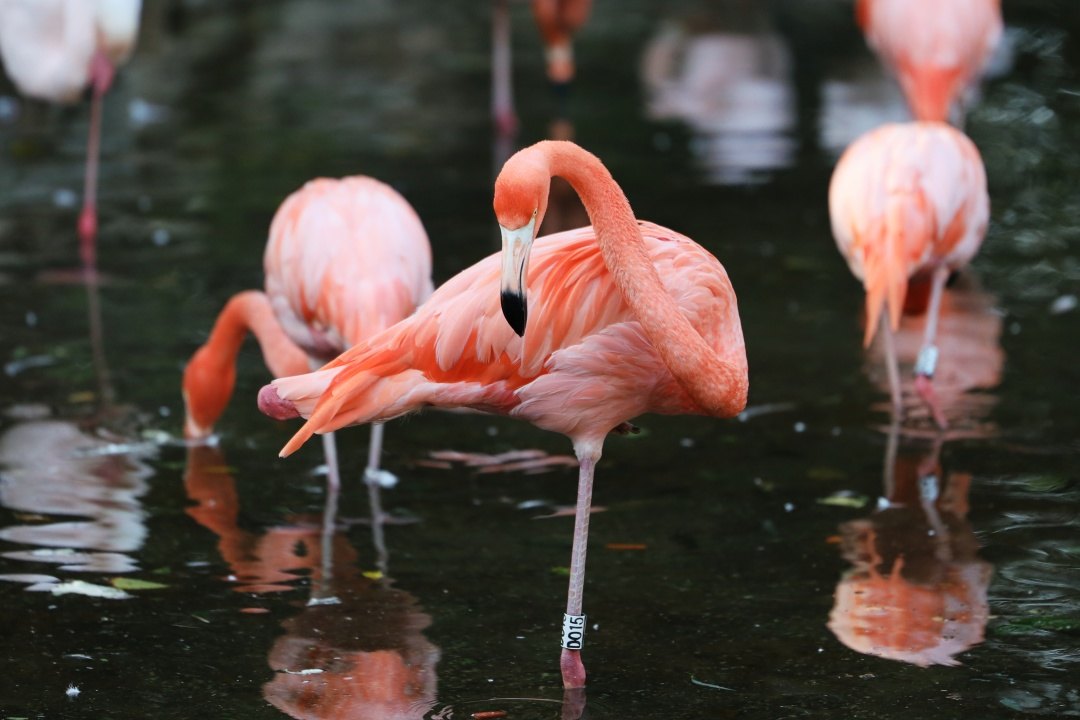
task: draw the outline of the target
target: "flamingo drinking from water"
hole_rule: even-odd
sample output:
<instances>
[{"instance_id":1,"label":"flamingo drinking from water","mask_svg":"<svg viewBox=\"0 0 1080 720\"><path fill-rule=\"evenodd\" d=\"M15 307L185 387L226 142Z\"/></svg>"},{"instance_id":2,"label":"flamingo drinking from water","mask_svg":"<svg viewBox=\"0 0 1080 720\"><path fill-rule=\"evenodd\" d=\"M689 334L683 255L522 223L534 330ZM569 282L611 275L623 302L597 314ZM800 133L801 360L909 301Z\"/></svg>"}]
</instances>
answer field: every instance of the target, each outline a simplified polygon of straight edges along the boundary
<instances>
[{"instance_id":1,"label":"flamingo drinking from water","mask_svg":"<svg viewBox=\"0 0 1080 720\"><path fill-rule=\"evenodd\" d=\"M976 83L1000 40L1003 28L1000 0L857 0L856 17L870 45L897 76L916 119L946 121L964 92Z\"/></svg>"},{"instance_id":2,"label":"flamingo drinking from water","mask_svg":"<svg viewBox=\"0 0 1080 720\"><path fill-rule=\"evenodd\" d=\"M382 422L426 406L471 408L519 418L570 437L581 464L561 667L565 687L581 688L586 680L580 652L584 622L582 595L593 475L606 435L644 412L732 417L745 407L748 387L747 362L735 294L723 267L709 252L685 236L661 226L636 221L626 197L598 158L569 141L543 141L510 157L495 183L494 209L504 238L502 255L491 255L447 281L415 315L358 345L314 373L277 380L260 392L260 408L276 418L307 416L308 421L281 452L290 455L311 436L355 423ZM594 225L535 239L547 208L551 177L562 176L579 193Z\"/></svg>"},{"instance_id":3,"label":"flamingo drinking from water","mask_svg":"<svg viewBox=\"0 0 1080 720\"><path fill-rule=\"evenodd\" d=\"M112 83L117 67L128 59L133 50L138 29L142 0L3 0L0 4L0 57L8 74L20 92L28 96L53 102L68 103L77 100L89 82L92 89L91 111L82 209L78 221L82 265L89 273L96 269L97 212L96 205L102 100Z\"/></svg>"},{"instance_id":4,"label":"flamingo drinking from water","mask_svg":"<svg viewBox=\"0 0 1080 720\"><path fill-rule=\"evenodd\" d=\"M976 146L960 131L943 123L916 122L886 125L861 136L845 152L834 171L829 188L829 204L833 235L851 270L866 288L866 328L864 343L868 346L879 326L884 334L886 359L894 417L902 414L900 381L893 336L904 310L923 311L929 295L928 315L922 346L915 367L917 392L924 398L939 426L947 424L931 385L939 352L935 344L941 297L950 273L965 266L980 248L987 228L989 211L985 168Z\"/></svg>"},{"instance_id":5,"label":"flamingo drinking from water","mask_svg":"<svg viewBox=\"0 0 1080 720\"><path fill-rule=\"evenodd\" d=\"M432 293L430 244L419 217L408 202L390 186L367 176L312 180L286 199L273 218L264 258L267 292L245 291L232 297L218 318L207 342L195 352L184 371L185 435L192 438L206 437L227 405L235 383L235 359L248 330L259 340L267 366L275 377L299 374L376 334L412 313ZM377 470L382 441L382 425L372 427L367 479ZM331 434L326 441L331 486L337 488L336 454Z\"/></svg>"}]
</instances>

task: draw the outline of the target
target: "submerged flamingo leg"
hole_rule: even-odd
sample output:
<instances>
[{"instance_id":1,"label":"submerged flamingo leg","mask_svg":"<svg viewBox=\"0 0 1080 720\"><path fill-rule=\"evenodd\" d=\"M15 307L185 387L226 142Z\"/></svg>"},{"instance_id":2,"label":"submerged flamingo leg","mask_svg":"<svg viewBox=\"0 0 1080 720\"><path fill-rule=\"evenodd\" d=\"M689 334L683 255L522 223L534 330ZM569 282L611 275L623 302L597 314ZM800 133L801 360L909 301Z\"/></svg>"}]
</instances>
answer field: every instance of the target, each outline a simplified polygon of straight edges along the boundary
<instances>
[{"instance_id":1,"label":"submerged flamingo leg","mask_svg":"<svg viewBox=\"0 0 1080 720\"><path fill-rule=\"evenodd\" d=\"M586 677L585 670L580 655L585 627L585 618L582 612L586 557L594 470L602 449L602 441L575 441L575 449L579 462L579 481L570 569L570 577L566 611L564 618L562 649L560 664L565 689L584 688Z\"/></svg>"},{"instance_id":2,"label":"submerged flamingo leg","mask_svg":"<svg viewBox=\"0 0 1080 720\"><path fill-rule=\"evenodd\" d=\"M87 149L87 156L84 180L83 204L78 221L78 234L80 242L80 255L84 271L88 273L96 272L96 241L98 224L96 208L100 149L100 135L103 100L105 94L111 86L115 71L114 64L99 50L91 64L92 97Z\"/></svg>"},{"instance_id":3,"label":"submerged flamingo leg","mask_svg":"<svg viewBox=\"0 0 1080 720\"><path fill-rule=\"evenodd\" d=\"M928 406L937 425L944 430L947 426L947 422L937 397L933 389L932 382L937 363L938 349L934 343L936 338L941 300L949 272L947 267L943 266L935 269L931 282L932 286L923 343L915 365L915 390Z\"/></svg>"}]
</instances>

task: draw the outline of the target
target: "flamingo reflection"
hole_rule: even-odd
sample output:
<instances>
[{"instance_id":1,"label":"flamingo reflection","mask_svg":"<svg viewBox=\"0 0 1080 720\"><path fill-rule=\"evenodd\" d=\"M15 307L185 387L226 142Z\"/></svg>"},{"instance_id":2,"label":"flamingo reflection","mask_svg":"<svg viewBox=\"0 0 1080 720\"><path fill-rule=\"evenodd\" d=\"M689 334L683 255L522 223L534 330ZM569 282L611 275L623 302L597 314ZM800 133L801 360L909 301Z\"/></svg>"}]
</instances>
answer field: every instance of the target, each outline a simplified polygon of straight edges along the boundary
<instances>
[{"instance_id":1,"label":"flamingo reflection","mask_svg":"<svg viewBox=\"0 0 1080 720\"><path fill-rule=\"evenodd\" d=\"M647 98L645 111L651 120L682 120L696 136L692 148L711 183L725 185L767 181L770 172L790 166L797 148L795 91L792 82L792 57L781 36L772 29L766 4L727 0L704 17L666 23L648 45L642 60L642 76Z\"/></svg>"},{"instance_id":2,"label":"flamingo reflection","mask_svg":"<svg viewBox=\"0 0 1080 720\"><path fill-rule=\"evenodd\" d=\"M987 594L993 567L977 555L978 543L967 517L971 475L955 472L943 477L939 460L941 440L933 442L929 449L910 447L898 452L899 426L894 424L890 433L885 466L885 495L882 508L867 518L847 522L840 527L842 554L852 565L837 586L828 626L840 641L857 652L922 666L959 664L955 656L982 641L989 614Z\"/></svg>"},{"instance_id":3,"label":"flamingo reflection","mask_svg":"<svg viewBox=\"0 0 1080 720\"><path fill-rule=\"evenodd\" d=\"M277 638L267 657L276 676L263 686L263 695L268 702L294 718L370 718L380 720L422 718L435 704L439 650L422 634L432 621L410 594L398 589L380 572L361 572L358 553L341 530L315 516L291 517L289 524L256 534L238 527L239 503L235 485L218 447L190 446L184 484L191 499L199 503L188 511L193 518L218 536L220 553L230 567L236 591L264 593L291 590L302 575L310 577L311 595L303 612L281 623L285 633ZM325 517L334 518L337 508L328 507Z\"/></svg>"},{"instance_id":4,"label":"flamingo reflection","mask_svg":"<svg viewBox=\"0 0 1080 720\"><path fill-rule=\"evenodd\" d=\"M101 436L88 435L72 422L52 419L36 419L14 424L0 438L0 504L16 513L20 523L0 529L0 540L33 547L29 549L5 550L3 557L26 562L55 564L59 570L92 573L123 573L138 569L132 554L141 548L147 535L146 514L139 499L147 492L152 469L143 461L156 451L151 444L130 445ZM51 584L59 580L38 576L36 580ZM54 520L52 516L69 516L67 520ZM7 579L21 579L16 574Z\"/></svg>"}]
</instances>

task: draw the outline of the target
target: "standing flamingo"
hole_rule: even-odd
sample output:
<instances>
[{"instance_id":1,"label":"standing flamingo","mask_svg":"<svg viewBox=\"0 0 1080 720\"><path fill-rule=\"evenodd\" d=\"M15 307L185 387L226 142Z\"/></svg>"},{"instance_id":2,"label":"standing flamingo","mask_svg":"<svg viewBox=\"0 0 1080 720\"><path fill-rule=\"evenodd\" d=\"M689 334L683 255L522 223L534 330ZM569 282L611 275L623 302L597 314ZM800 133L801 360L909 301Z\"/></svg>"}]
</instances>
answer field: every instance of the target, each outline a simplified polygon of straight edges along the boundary
<instances>
[{"instance_id":1,"label":"standing flamingo","mask_svg":"<svg viewBox=\"0 0 1080 720\"><path fill-rule=\"evenodd\" d=\"M976 146L961 132L943 123L915 122L885 125L858 138L843 154L830 181L829 202L832 230L838 246L856 277L862 281L866 290L866 320L865 345L869 345L880 323L884 335L886 360L894 417L902 414L900 379L893 336L904 310L922 310L929 294L928 316L921 349L915 365L915 388L929 407L938 425L944 428L947 422L931 387L938 353L935 341L941 297L950 272L965 266L980 248L988 224L989 208L985 169Z\"/></svg>"},{"instance_id":2,"label":"standing flamingo","mask_svg":"<svg viewBox=\"0 0 1080 720\"><path fill-rule=\"evenodd\" d=\"M576 71L572 46L573 35L582 27L587 20L591 10L592 0L532 0L532 11L544 45L547 77L556 89L567 87L574 77Z\"/></svg>"},{"instance_id":3,"label":"standing flamingo","mask_svg":"<svg viewBox=\"0 0 1080 720\"><path fill-rule=\"evenodd\" d=\"M951 111L964 92L976 83L1001 38L1003 27L1000 0L857 0L856 17L870 45L897 76L916 119L946 121Z\"/></svg>"},{"instance_id":4,"label":"standing flamingo","mask_svg":"<svg viewBox=\"0 0 1080 720\"><path fill-rule=\"evenodd\" d=\"M408 202L391 187L370 177L357 176L340 179L313 179L285 200L274 216L264 257L266 292L246 291L232 297L219 316L206 344L197 350L184 370L183 387L186 413L185 435L192 438L206 437L228 403L234 386L236 357L248 329L256 335L269 368L275 377L300 374L408 316L432 292L430 244L419 217ZM366 478L371 483L378 467L382 441L382 424L373 425ZM339 484L333 435L324 438L332 489Z\"/></svg>"},{"instance_id":5,"label":"standing flamingo","mask_svg":"<svg viewBox=\"0 0 1080 720\"><path fill-rule=\"evenodd\" d=\"M127 60L134 48L141 9L141 0L3 0L0 4L0 56L9 75L22 94L52 102L69 103L78 99L88 82L92 88L91 113L84 184L83 205L78 222L81 261L85 270L92 273L96 268L97 211L96 206L102 101L112 83L117 67Z\"/></svg>"},{"instance_id":6,"label":"standing flamingo","mask_svg":"<svg viewBox=\"0 0 1080 720\"><path fill-rule=\"evenodd\" d=\"M282 450L283 457L293 452L316 432L325 433L353 423L382 422L426 406L465 407L520 418L569 437L581 464L561 667L565 688L581 688L586 678L579 651L585 624L582 601L593 474L606 435L644 412L732 417L745 408L748 386L747 363L735 294L721 264L699 244L667 228L636 221L627 199L599 159L569 141L542 141L510 157L495 183L494 209L503 235L503 254L487 257L445 283L417 313L349 351L314 373L277 380L259 393L262 411L280 419L301 415L310 419ZM564 177L580 196L594 225L534 239L547 209L551 177ZM526 285L535 298L530 318L525 299ZM495 289L502 278L501 308Z\"/></svg>"}]
</instances>

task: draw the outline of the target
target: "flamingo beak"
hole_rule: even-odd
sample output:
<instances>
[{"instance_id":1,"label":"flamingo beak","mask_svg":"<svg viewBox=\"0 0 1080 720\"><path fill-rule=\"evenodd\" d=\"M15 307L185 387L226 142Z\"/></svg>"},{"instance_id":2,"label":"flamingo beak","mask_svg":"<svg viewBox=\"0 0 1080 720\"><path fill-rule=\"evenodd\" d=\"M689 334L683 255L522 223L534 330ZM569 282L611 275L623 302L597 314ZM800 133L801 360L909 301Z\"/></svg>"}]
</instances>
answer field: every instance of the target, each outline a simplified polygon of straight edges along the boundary
<instances>
[{"instance_id":1,"label":"flamingo beak","mask_svg":"<svg viewBox=\"0 0 1080 720\"><path fill-rule=\"evenodd\" d=\"M527 319L527 305L525 276L527 269L535 231L536 216L525 225L513 230L500 226L502 241L501 300L503 314L508 323L517 335L524 336Z\"/></svg>"}]
</instances>

